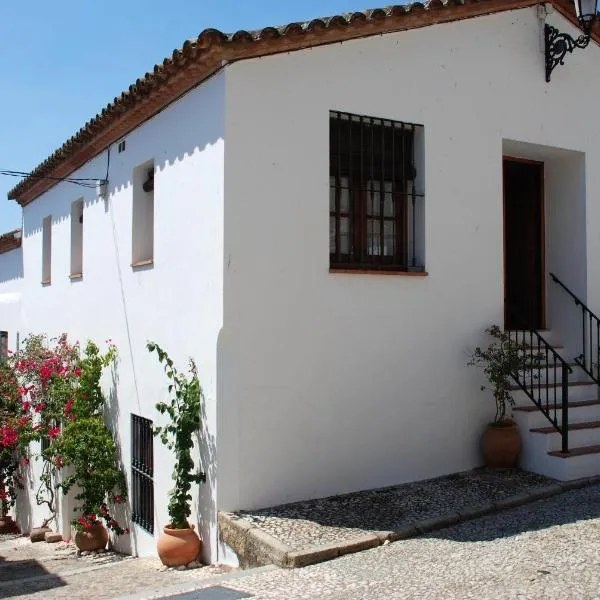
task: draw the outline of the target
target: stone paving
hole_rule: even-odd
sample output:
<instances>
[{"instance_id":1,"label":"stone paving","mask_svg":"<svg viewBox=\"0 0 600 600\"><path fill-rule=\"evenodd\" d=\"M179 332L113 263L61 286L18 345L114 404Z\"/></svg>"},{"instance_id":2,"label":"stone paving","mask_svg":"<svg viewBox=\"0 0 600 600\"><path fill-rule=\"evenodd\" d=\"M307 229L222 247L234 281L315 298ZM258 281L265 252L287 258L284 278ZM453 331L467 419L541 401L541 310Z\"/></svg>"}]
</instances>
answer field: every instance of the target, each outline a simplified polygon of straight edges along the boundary
<instances>
[{"instance_id":1,"label":"stone paving","mask_svg":"<svg viewBox=\"0 0 600 600\"><path fill-rule=\"evenodd\" d=\"M202 580L229 571L226 567L214 566L182 571L162 571L160 561L156 558L136 558L112 552L77 557L75 546L63 543L55 544L31 543L27 537L15 536L0 536L0 598L40 600L59 600L68 599L107 600L147 589L190 583L199 584Z\"/></svg>"},{"instance_id":2,"label":"stone paving","mask_svg":"<svg viewBox=\"0 0 600 600\"><path fill-rule=\"evenodd\" d=\"M554 481L542 476L517 470L507 471L478 469L471 471L433 479L386 488L285 505L256 511L238 513L241 518L273 537L292 550L299 550L312 546L327 545L358 538L366 534L401 530L412 523L461 511L547 486Z\"/></svg>"},{"instance_id":3,"label":"stone paving","mask_svg":"<svg viewBox=\"0 0 600 600\"><path fill-rule=\"evenodd\" d=\"M458 600L467 599L488 600L509 599L532 600L588 600L600 598L600 485L574 490L520 507L457 525L426 536L387 544L371 550L346 556L332 561L296 570L279 569L255 573L247 571L245 577L222 582L220 586L238 594L230 596L208 590L190 597L199 600L234 597L261 600L310 600L320 598L328 600ZM145 598L166 598L165 594L149 596Z\"/></svg>"}]
</instances>

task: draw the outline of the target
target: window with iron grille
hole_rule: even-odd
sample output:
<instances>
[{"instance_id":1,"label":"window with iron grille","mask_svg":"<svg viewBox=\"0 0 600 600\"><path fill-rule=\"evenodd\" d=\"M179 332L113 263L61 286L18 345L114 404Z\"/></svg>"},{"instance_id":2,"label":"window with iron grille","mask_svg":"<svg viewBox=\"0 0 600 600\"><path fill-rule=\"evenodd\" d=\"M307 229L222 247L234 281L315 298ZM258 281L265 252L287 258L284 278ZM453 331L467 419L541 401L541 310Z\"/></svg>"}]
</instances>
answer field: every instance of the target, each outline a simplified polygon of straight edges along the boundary
<instances>
[{"instance_id":1,"label":"window with iron grille","mask_svg":"<svg viewBox=\"0 0 600 600\"><path fill-rule=\"evenodd\" d=\"M132 484L131 488L132 520L152 534L154 531L154 499L153 476L153 434L152 421L137 415L131 414L131 421L132 439L131 460Z\"/></svg>"},{"instance_id":2,"label":"window with iron grille","mask_svg":"<svg viewBox=\"0 0 600 600\"><path fill-rule=\"evenodd\" d=\"M330 267L376 269L406 271L424 271L423 241L424 225L423 195L420 191L422 176L418 171L416 147L422 147L423 126L384 119L333 111L330 114Z\"/></svg>"}]
</instances>

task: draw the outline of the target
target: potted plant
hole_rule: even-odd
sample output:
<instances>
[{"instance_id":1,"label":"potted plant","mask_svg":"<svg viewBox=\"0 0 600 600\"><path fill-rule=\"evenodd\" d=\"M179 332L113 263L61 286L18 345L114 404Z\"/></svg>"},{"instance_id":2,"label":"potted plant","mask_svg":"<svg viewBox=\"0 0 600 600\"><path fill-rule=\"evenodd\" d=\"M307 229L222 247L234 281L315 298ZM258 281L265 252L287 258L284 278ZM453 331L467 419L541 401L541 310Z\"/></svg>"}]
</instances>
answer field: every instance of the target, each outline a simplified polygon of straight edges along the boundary
<instances>
[{"instance_id":1,"label":"potted plant","mask_svg":"<svg viewBox=\"0 0 600 600\"><path fill-rule=\"evenodd\" d=\"M481 367L489 385L482 385L481 390L491 392L495 402L496 413L493 421L487 425L482 438L482 451L486 466L497 468L509 468L517 466L521 447L521 439L516 423L507 414L507 408L515 405L511 392L514 374L531 372L538 359L526 345L510 339L509 333L502 330L496 325L492 325L485 332L495 340L485 348L476 347L467 365Z\"/></svg>"},{"instance_id":2,"label":"potted plant","mask_svg":"<svg viewBox=\"0 0 600 600\"><path fill-rule=\"evenodd\" d=\"M123 502L126 495L125 488L125 477L117 462L117 450L114 440L100 414L68 421L53 447L57 468L70 467L69 474L64 476L59 485L65 495L76 485L79 490L75 497L80 503L75 510L81 515L71 522L76 531L75 544L81 551L91 551L105 548L108 541L108 528L118 535L130 533L121 527L108 508L108 503L119 504Z\"/></svg>"},{"instance_id":3,"label":"potted plant","mask_svg":"<svg viewBox=\"0 0 600 600\"><path fill-rule=\"evenodd\" d=\"M200 554L202 546L201 540L188 520L191 513L191 484L205 482L205 474L201 472L194 472L195 468L191 452L193 447L193 437L200 429L200 413L203 396L194 361L190 359L189 371L190 377L177 371L172 360L164 350L155 343L151 342L146 345L150 352L155 352L170 382L169 389L171 396L169 401L157 403L156 408L161 415L167 415L169 420L165 426L155 428L154 433L159 436L163 444L174 453L175 459L173 474L174 485L169 494L168 512L170 521L164 528L157 544L157 552L164 565L173 567L187 564L197 559Z\"/></svg>"}]
</instances>

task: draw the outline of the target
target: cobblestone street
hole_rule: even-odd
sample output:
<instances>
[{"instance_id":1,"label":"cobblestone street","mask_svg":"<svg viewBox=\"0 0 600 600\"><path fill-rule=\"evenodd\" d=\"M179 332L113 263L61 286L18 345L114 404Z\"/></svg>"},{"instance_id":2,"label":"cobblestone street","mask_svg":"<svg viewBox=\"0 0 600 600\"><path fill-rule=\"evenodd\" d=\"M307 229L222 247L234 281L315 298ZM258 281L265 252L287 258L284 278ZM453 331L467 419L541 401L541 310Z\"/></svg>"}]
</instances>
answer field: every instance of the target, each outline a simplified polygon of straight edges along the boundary
<instances>
[{"instance_id":1,"label":"cobblestone street","mask_svg":"<svg viewBox=\"0 0 600 600\"><path fill-rule=\"evenodd\" d=\"M0 598L40 600L45 599L57 600L70 599L105 600L151 588L190 583L200 583L201 579L223 573L225 569L213 566L183 571L159 571L161 564L157 558L134 558L109 552L92 556L76 556L74 547L61 544L50 545L43 543L32 544L27 537L3 536L0 546Z\"/></svg>"},{"instance_id":2,"label":"cobblestone street","mask_svg":"<svg viewBox=\"0 0 600 600\"><path fill-rule=\"evenodd\" d=\"M422 537L390 544L303 569L285 570L270 568L228 574L219 566L179 572L159 572L157 559L133 559L111 554L77 558L71 552L57 551L43 544L32 545L23 538L3 541L0 545L0 598L44 600L80 599L95 600L118 598L142 599L169 598L185 600L224 600L245 598L294 600L324 598L329 600L448 599L600 599L600 485L569 492L525 506L459 525ZM180 595L191 590L197 590L191 595Z\"/></svg>"},{"instance_id":3,"label":"cobblestone street","mask_svg":"<svg viewBox=\"0 0 600 600\"><path fill-rule=\"evenodd\" d=\"M474 599L481 600L516 599L539 600L545 599L586 600L600 598L600 485L569 492L522 507L449 528L428 536L394 543L303 569L265 572L220 584L227 588L240 592L237 598L304 600L323 598L330 600L393 600L401 599L436 600ZM225 595L212 595L208 592L192 597L198 600L227 599Z\"/></svg>"}]
</instances>

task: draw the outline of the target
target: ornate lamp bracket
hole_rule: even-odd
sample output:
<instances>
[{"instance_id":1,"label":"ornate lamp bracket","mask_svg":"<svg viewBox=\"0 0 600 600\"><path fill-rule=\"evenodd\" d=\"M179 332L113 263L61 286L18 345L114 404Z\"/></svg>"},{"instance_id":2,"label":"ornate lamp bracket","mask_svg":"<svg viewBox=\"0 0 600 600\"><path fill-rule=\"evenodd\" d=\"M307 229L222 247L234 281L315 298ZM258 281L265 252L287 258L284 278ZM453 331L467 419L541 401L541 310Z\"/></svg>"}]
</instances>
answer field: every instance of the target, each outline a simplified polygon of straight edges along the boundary
<instances>
[{"instance_id":1,"label":"ornate lamp bracket","mask_svg":"<svg viewBox=\"0 0 600 600\"><path fill-rule=\"evenodd\" d=\"M576 47L583 49L587 47L591 38L590 34L586 32L575 39L568 34L559 32L555 27L545 24L545 55L546 81L550 82L552 72L556 66L564 64L564 60L567 53L572 53Z\"/></svg>"}]
</instances>

